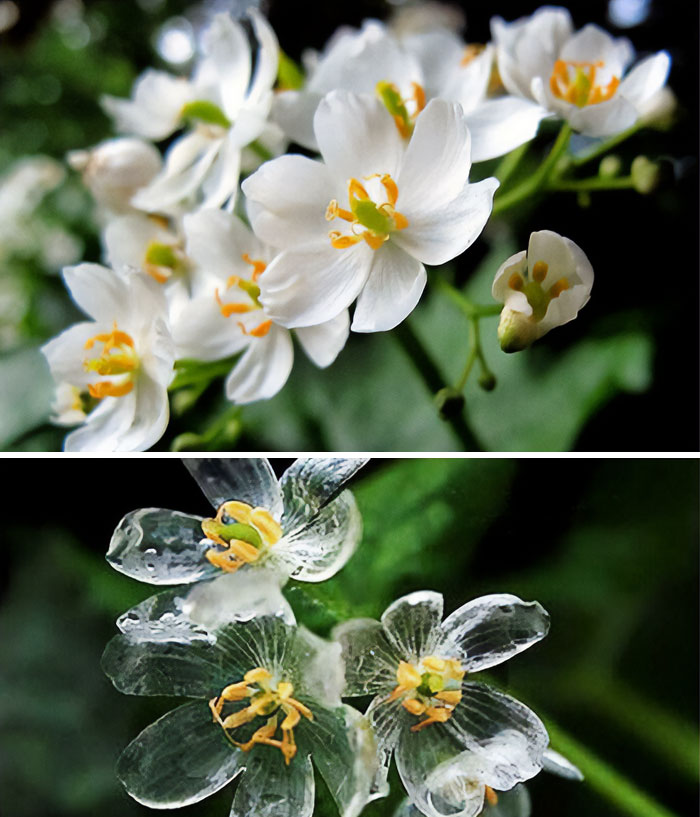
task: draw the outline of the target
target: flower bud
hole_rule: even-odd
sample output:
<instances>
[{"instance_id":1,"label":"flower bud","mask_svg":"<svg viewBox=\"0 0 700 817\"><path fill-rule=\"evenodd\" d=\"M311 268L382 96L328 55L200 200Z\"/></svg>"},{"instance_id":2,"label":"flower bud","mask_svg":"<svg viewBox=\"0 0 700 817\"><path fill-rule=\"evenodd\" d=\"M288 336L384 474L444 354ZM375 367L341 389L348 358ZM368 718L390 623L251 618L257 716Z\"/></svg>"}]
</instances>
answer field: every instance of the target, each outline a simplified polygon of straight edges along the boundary
<instances>
[{"instance_id":1,"label":"flower bud","mask_svg":"<svg viewBox=\"0 0 700 817\"><path fill-rule=\"evenodd\" d=\"M674 122L678 102L676 97L672 90L665 85L640 107L641 116L639 122L640 125L664 131L670 129Z\"/></svg>"},{"instance_id":2,"label":"flower bud","mask_svg":"<svg viewBox=\"0 0 700 817\"><path fill-rule=\"evenodd\" d=\"M478 384L483 390L488 392L494 390L497 384L497 380L493 373L489 371L482 371L478 379Z\"/></svg>"},{"instance_id":3,"label":"flower bud","mask_svg":"<svg viewBox=\"0 0 700 817\"><path fill-rule=\"evenodd\" d=\"M619 156L612 154L602 158L599 167L599 176L602 178L613 178L619 175L622 168L622 163Z\"/></svg>"},{"instance_id":4,"label":"flower bud","mask_svg":"<svg viewBox=\"0 0 700 817\"><path fill-rule=\"evenodd\" d=\"M644 156L637 156L633 161L631 167L631 175L634 186L637 192L645 195L653 192L656 188L660 180L660 169L658 165Z\"/></svg>"},{"instance_id":5,"label":"flower bud","mask_svg":"<svg viewBox=\"0 0 700 817\"><path fill-rule=\"evenodd\" d=\"M464 405L464 398L463 394L452 387L445 387L438 391L434 398L435 404L442 419L449 419L457 416L462 412Z\"/></svg>"},{"instance_id":6,"label":"flower bud","mask_svg":"<svg viewBox=\"0 0 700 817\"><path fill-rule=\"evenodd\" d=\"M537 326L530 317L505 305L502 311L497 332L502 351L509 353L521 351L529 347L538 338Z\"/></svg>"}]
</instances>

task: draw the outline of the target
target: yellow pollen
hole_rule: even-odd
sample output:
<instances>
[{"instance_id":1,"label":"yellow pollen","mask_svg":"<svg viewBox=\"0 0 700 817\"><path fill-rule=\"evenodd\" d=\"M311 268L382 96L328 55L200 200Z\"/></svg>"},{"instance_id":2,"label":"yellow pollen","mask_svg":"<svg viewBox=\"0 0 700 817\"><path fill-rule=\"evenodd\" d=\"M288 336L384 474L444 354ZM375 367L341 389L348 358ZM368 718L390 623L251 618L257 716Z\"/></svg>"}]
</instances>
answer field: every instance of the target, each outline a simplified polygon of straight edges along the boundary
<instances>
[{"instance_id":1,"label":"yellow pollen","mask_svg":"<svg viewBox=\"0 0 700 817\"><path fill-rule=\"evenodd\" d=\"M399 700L403 708L414 716L424 716L424 719L411 727L412 731L418 731L434 723L445 723L451 716L462 697L461 684L465 673L459 660L432 656L422 657L417 665L404 661L399 662L396 673L397 685L385 702L388 703Z\"/></svg>"},{"instance_id":2,"label":"yellow pollen","mask_svg":"<svg viewBox=\"0 0 700 817\"><path fill-rule=\"evenodd\" d=\"M86 371L95 373L100 376L111 375L121 376L119 381L101 380L87 385L88 392L94 399L102 399L109 396L120 397L125 395L132 391L134 384L133 380L139 365L134 342L130 335L119 330L115 320L112 332L98 334L86 341L84 345L85 351L92 351L97 343L102 344L102 350L100 354L94 357L86 356L83 364Z\"/></svg>"},{"instance_id":3,"label":"yellow pollen","mask_svg":"<svg viewBox=\"0 0 700 817\"><path fill-rule=\"evenodd\" d=\"M281 539L283 534L281 526L266 509L259 507L254 508L246 503L238 501L227 501L219 507L216 517L202 520L201 527L204 535L217 546L206 551L205 557L211 564L225 572L234 572L246 564L250 564L259 560L267 548L271 547ZM226 519L235 521L229 523Z\"/></svg>"},{"instance_id":4,"label":"yellow pollen","mask_svg":"<svg viewBox=\"0 0 700 817\"><path fill-rule=\"evenodd\" d=\"M415 120L420 112L426 107L426 97L424 89L419 83L411 82L411 95L403 99L397 86L393 82L379 81L376 86L376 93L391 115L400 134L405 139L409 139L413 132Z\"/></svg>"},{"instance_id":5,"label":"yellow pollen","mask_svg":"<svg viewBox=\"0 0 700 817\"><path fill-rule=\"evenodd\" d=\"M518 291L522 291L524 287L524 282L522 276L518 273L513 273L510 277L508 283L509 288Z\"/></svg>"},{"instance_id":6,"label":"yellow pollen","mask_svg":"<svg viewBox=\"0 0 700 817\"><path fill-rule=\"evenodd\" d=\"M236 301L227 303L223 302L219 293L219 288L215 289L214 296L222 315L227 318L235 314L242 314L261 309L261 305L258 299L261 290L255 282L265 269L265 263L258 260L252 261L245 255L241 257L248 263L252 264L254 268L251 281L236 275L229 276L226 283L226 291L236 287L248 297L248 301ZM245 334L249 333L242 327Z\"/></svg>"},{"instance_id":7,"label":"yellow pollen","mask_svg":"<svg viewBox=\"0 0 700 817\"><path fill-rule=\"evenodd\" d=\"M596 85L596 70L604 67L604 63L600 61L594 62L583 62L556 60L550 79L550 89L554 96L581 108L587 105L593 105L609 100L615 93L620 83L620 78L613 76L608 85Z\"/></svg>"},{"instance_id":8,"label":"yellow pollen","mask_svg":"<svg viewBox=\"0 0 700 817\"><path fill-rule=\"evenodd\" d=\"M486 785L485 788L485 795L486 799L490 806L496 807L498 803L498 797L496 793L490 786Z\"/></svg>"},{"instance_id":9,"label":"yellow pollen","mask_svg":"<svg viewBox=\"0 0 700 817\"><path fill-rule=\"evenodd\" d=\"M263 667L257 667L245 673L243 680L225 687L219 695L209 701L209 706L214 722L221 726L228 740L243 751L250 751L256 744L269 745L281 751L288 766L297 751L293 730L299 723L302 717L313 721L313 714L309 708L292 697L294 690L293 685L287 681L280 681L275 684L271 673ZM253 721L259 717L267 717L266 723L255 731L247 742L238 742L229 733ZM249 700L248 705L223 717L223 711L226 704L239 702ZM274 738L278 728L278 717L280 713L284 716L279 727L282 733L282 740Z\"/></svg>"},{"instance_id":10,"label":"yellow pollen","mask_svg":"<svg viewBox=\"0 0 700 817\"><path fill-rule=\"evenodd\" d=\"M542 260L536 262L533 266L532 271L532 276L535 281L541 284L544 280L548 271L548 264Z\"/></svg>"},{"instance_id":11,"label":"yellow pollen","mask_svg":"<svg viewBox=\"0 0 700 817\"><path fill-rule=\"evenodd\" d=\"M569 288L569 283L566 278L562 278L555 282L552 286L549 291L550 298L555 298L559 296L562 292Z\"/></svg>"}]
</instances>

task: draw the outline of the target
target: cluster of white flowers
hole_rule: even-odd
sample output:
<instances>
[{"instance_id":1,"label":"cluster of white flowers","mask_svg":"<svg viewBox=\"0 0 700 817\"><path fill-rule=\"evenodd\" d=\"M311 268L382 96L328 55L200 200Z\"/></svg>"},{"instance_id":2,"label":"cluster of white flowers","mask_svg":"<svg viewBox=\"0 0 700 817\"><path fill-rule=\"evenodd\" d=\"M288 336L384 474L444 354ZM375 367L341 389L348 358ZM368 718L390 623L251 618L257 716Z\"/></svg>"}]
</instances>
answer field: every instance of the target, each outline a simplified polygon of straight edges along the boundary
<instances>
[{"instance_id":1,"label":"cluster of white flowers","mask_svg":"<svg viewBox=\"0 0 700 817\"><path fill-rule=\"evenodd\" d=\"M189 78L149 69L135 83L131 99L105 98L102 104L123 136L69 155L96 199L103 228L104 266L84 264L65 270L65 281L74 299L93 322L72 327L44 347L56 384L55 421L82 426L66 438L66 451L142 450L156 443L168 424L168 390L178 360L217 361L235 357L225 387L228 400L242 404L273 397L287 381L293 364L292 329L307 355L321 368L332 364L352 331L373 332L393 329L416 307L427 281L425 265L441 265L460 255L478 238L491 214L497 178L469 183L471 165L506 154L533 139L543 118L559 118L584 135L607 136L623 131L648 114L665 83L670 58L663 52L644 60L625 75L634 54L631 45L591 25L574 34L568 11L545 7L527 19L510 23L494 18L492 44L469 45L446 27L407 32L370 20L359 30L340 29L323 52L309 57L298 88L283 87L278 40L264 17L253 8L244 22L218 13L201 34L196 62ZM507 261L494 282L494 296L506 304L500 330L504 350L523 349L547 330L574 318L589 296L593 273L582 252L570 241L547 231L533 234L526 269L519 255ZM319 153L318 160L285 151L292 142ZM154 144L168 140L164 158Z\"/></svg>"},{"instance_id":2,"label":"cluster of white flowers","mask_svg":"<svg viewBox=\"0 0 700 817\"><path fill-rule=\"evenodd\" d=\"M118 689L129 694L178 696L195 699L170 712L142 732L122 753L116 772L131 796L153 808L174 808L200 801L241 775L230 813L236 817L311 817L314 807L313 765L322 776L343 817L356 817L370 800L388 795L387 774L393 756L409 799L400 814L418 813L430 817L474 817L504 798L515 817L528 817L528 798L521 785L544 769L578 780L581 772L548 747L548 733L539 718L523 704L475 678L476 673L502 663L545 637L550 619L541 605L506 593L484 596L465 604L443 620L443 596L430 590L411 593L390 604L379 621L360 617L342 622L325 641L298 624L280 588L290 579L317 583L333 576L348 560L361 539L361 520L353 495L343 486L366 462L360 459L298 459L278 482L267 460L190 459L185 462L217 513L208 519L150 507L127 515L116 530L107 557L113 567L143 582L180 585L148 599L119 618L119 634L107 645L102 664ZM342 697L374 696L365 714L342 702Z\"/></svg>"}]
</instances>

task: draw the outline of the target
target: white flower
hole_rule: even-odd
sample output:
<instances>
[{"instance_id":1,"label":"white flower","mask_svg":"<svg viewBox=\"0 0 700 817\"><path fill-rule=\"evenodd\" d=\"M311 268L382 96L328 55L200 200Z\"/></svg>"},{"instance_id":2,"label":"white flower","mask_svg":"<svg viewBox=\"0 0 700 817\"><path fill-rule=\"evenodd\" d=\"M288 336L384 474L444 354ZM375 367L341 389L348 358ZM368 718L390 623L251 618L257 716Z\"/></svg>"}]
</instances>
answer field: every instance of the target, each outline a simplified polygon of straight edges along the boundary
<instances>
[{"instance_id":1,"label":"white flower","mask_svg":"<svg viewBox=\"0 0 700 817\"><path fill-rule=\"evenodd\" d=\"M242 184L254 230L261 239L284 250L268 267L261 281L260 301L271 319L287 327L309 326L333 319L358 298L351 329L363 332L389 330L401 322L415 307L427 282L424 264L442 264L463 252L479 235L491 212L493 194L499 183L493 178L469 185L470 137L459 105L433 99L418 117L407 148L384 105L369 97L336 90L324 98L315 115L314 128L324 163L291 154L268 162Z\"/></svg>"},{"instance_id":2,"label":"white flower","mask_svg":"<svg viewBox=\"0 0 700 817\"><path fill-rule=\"evenodd\" d=\"M107 558L115 569L141 581L162 585L191 583L241 571L243 577L256 569L269 570L284 582L291 576L299 581L321 582L336 573L347 561L357 545L361 534L361 518L352 494L341 489L345 482L366 463L366 459L297 459L278 482L268 461L263 459L203 459L189 458L184 461L216 511L216 517L207 519L170 510L147 508L125 515L112 537Z\"/></svg>"},{"instance_id":3,"label":"white flower","mask_svg":"<svg viewBox=\"0 0 700 817\"><path fill-rule=\"evenodd\" d=\"M92 319L70 327L42 348L57 387L56 420L63 424L84 418L84 424L66 437L65 451L138 451L147 449L161 437L167 425L169 413L167 387L173 375L174 349L167 321L165 300L156 285L137 274L124 277L98 264L81 264L64 270L65 282L75 302Z\"/></svg>"},{"instance_id":4,"label":"white flower","mask_svg":"<svg viewBox=\"0 0 700 817\"><path fill-rule=\"evenodd\" d=\"M463 605L442 622L443 600L439 593L425 591L410 594L391 604L380 620L354 619L339 625L332 634L342 644L346 678L346 696L375 695L367 713L381 747L386 769L394 752L400 776L413 804L427 817L473 817L481 811L489 788L504 792L539 773L549 738L543 724L531 710L512 698L471 679L472 674L501 663L545 637L549 627L549 616L537 602L527 603L510 594L490 594Z\"/></svg>"},{"instance_id":5,"label":"white flower","mask_svg":"<svg viewBox=\"0 0 700 817\"><path fill-rule=\"evenodd\" d=\"M371 796L370 788L377 766L376 748L364 717L340 701L343 679L338 644L331 644L276 615L264 614L209 630L195 625L171 608L172 592L151 598L133 611L131 626L123 616L119 623L122 632L107 645L102 666L119 690L128 694L177 696L195 699L167 713L133 740L118 759L117 774L131 797L152 808L177 808L201 801L240 776L230 813L231 817L311 817L314 807L314 765L324 780L342 817L357 817Z\"/></svg>"},{"instance_id":6,"label":"white flower","mask_svg":"<svg viewBox=\"0 0 700 817\"><path fill-rule=\"evenodd\" d=\"M516 253L502 264L496 274L492 287L493 298L504 304L498 329L498 334L502 349L507 352L515 352L526 348L553 328L573 320L589 299L594 279L593 269L586 255L573 241L548 230L531 233L527 251Z\"/></svg>"},{"instance_id":7,"label":"white flower","mask_svg":"<svg viewBox=\"0 0 700 817\"><path fill-rule=\"evenodd\" d=\"M290 374L293 361L293 347L290 331L271 320L263 309L259 300L260 286L268 264L277 252L259 241L236 216L219 210L203 210L184 218L187 257L192 265L192 298L183 305L173 323L173 333L179 357L216 360L243 352L225 382L226 396L233 402L246 403L271 397L281 389ZM345 344L349 329L349 316L345 310L331 320L316 326L301 328L296 331L300 343L313 362L322 367L330 365Z\"/></svg>"},{"instance_id":8,"label":"white flower","mask_svg":"<svg viewBox=\"0 0 700 817\"><path fill-rule=\"evenodd\" d=\"M136 191L150 182L161 170L162 162L159 152L153 145L141 139L125 137L105 141L88 150L71 151L66 158L73 169L82 173L83 181L107 216L133 211L130 202Z\"/></svg>"},{"instance_id":9,"label":"white flower","mask_svg":"<svg viewBox=\"0 0 700 817\"><path fill-rule=\"evenodd\" d=\"M396 123L405 138L409 137L416 116L430 99L439 98L449 102L458 102L462 107L472 137L472 160L477 162L500 156L534 137L540 120L547 114L540 106L518 97L487 98L493 63L493 47L466 46L458 35L445 29L410 34L400 39L378 21L366 21L361 30L340 30L317 61L309 67L309 78L303 89L278 93L272 114L290 137L307 148L317 149L317 140L313 130L313 115L324 95L336 89L374 95L379 85L389 110L398 110Z\"/></svg>"},{"instance_id":10,"label":"white flower","mask_svg":"<svg viewBox=\"0 0 700 817\"><path fill-rule=\"evenodd\" d=\"M563 118L576 130L594 137L610 136L633 126L644 110L647 103L665 83L670 65L670 56L665 52L660 52L643 60L625 75L627 69L634 57L634 49L626 38L615 39L599 27L591 24L574 33L571 17L567 9L544 7L531 16L508 24L498 17L492 20L492 35L497 48L498 69L504 85L510 93L533 99L545 108Z\"/></svg>"},{"instance_id":11,"label":"white flower","mask_svg":"<svg viewBox=\"0 0 700 817\"><path fill-rule=\"evenodd\" d=\"M278 46L274 33L262 15L253 9L249 13L260 46L255 57L255 70L251 80L253 57L244 29L225 14L217 14L201 39L203 55L190 81L160 71L148 70L137 80L131 101L106 96L102 105L114 116L118 130L155 140L163 140L187 124L186 132L169 148L164 169L150 184L135 195L132 203L138 208L151 212L175 213L193 206L217 207L236 196L242 149L261 135L266 128L277 68Z\"/></svg>"}]
</instances>

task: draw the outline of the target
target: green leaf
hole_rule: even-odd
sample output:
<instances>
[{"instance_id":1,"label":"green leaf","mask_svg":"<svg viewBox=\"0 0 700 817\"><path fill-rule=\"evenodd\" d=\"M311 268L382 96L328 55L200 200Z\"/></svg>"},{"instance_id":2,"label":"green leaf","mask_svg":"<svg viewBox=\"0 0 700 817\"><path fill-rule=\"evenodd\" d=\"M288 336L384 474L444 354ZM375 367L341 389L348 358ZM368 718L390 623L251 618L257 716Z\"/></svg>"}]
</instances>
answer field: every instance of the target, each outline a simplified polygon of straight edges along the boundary
<instances>
[{"instance_id":1,"label":"green leaf","mask_svg":"<svg viewBox=\"0 0 700 817\"><path fill-rule=\"evenodd\" d=\"M41 424L48 418L53 390L53 385L46 360L38 348L26 347L0 357L0 382L3 386L0 390L0 447L5 448L21 435Z\"/></svg>"}]
</instances>

